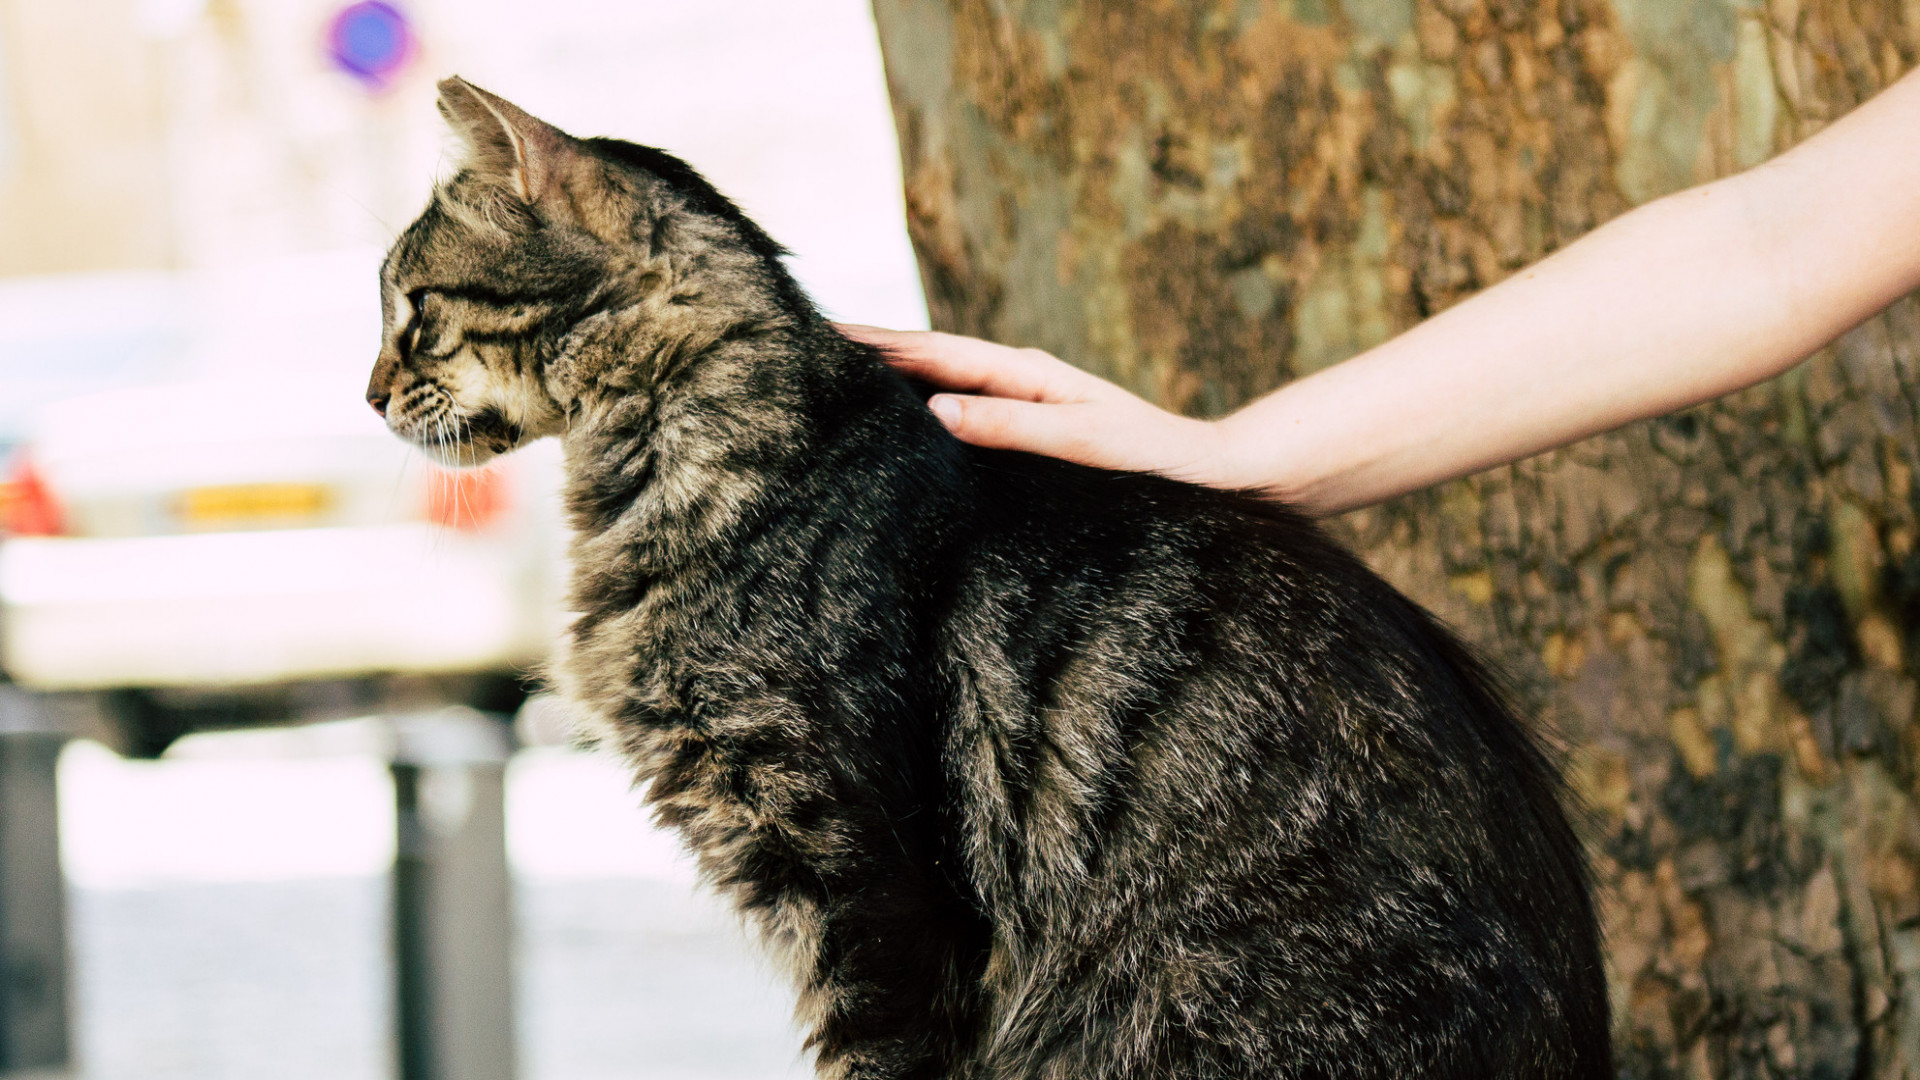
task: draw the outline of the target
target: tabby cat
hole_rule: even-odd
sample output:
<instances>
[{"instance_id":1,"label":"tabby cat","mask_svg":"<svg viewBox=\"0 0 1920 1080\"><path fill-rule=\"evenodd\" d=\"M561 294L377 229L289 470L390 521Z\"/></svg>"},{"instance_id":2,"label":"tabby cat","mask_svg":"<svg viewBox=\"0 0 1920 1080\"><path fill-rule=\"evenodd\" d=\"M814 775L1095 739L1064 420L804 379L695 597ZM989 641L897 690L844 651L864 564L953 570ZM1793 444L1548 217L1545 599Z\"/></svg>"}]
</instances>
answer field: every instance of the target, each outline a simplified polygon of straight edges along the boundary
<instances>
[{"instance_id":1,"label":"tabby cat","mask_svg":"<svg viewBox=\"0 0 1920 1080\"><path fill-rule=\"evenodd\" d=\"M473 465L547 435L563 440L576 618L553 676L598 740L630 761L659 819L686 838L707 881L732 900L791 976L820 1077L977 1079L1610 1077L1609 1020L1593 903L1555 775L1472 657L1431 619L1290 510L1251 497L957 443L875 349L838 334L784 269L781 248L687 165L661 151L610 139L576 139L459 79L444 81L439 106L469 152L384 260L385 336L367 395L395 432L450 464Z\"/></svg>"}]
</instances>

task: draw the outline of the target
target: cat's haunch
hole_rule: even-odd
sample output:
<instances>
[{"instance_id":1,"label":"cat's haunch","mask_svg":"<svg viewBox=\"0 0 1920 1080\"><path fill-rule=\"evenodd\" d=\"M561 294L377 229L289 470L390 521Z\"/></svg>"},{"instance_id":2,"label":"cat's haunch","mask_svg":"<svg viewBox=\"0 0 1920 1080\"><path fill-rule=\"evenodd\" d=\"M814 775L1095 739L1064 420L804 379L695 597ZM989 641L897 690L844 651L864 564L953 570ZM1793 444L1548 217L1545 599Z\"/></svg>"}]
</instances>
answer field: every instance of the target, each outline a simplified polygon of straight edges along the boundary
<instances>
[{"instance_id":1,"label":"cat's haunch","mask_svg":"<svg viewBox=\"0 0 1920 1080\"><path fill-rule=\"evenodd\" d=\"M552 675L597 739L629 760L660 820L680 830L710 884L737 905L792 978L822 1077L1077 1080L1610 1077L1609 1020L1598 933L1582 857L1555 774L1474 659L1437 623L1291 511L1244 496L958 444L874 349L836 334L782 266L780 247L685 164L661 151L608 139L575 139L459 79L448 79L439 104L469 155L389 252L380 279L387 326L368 394L394 430L444 461L471 464L548 434L564 440L576 618Z\"/></svg>"}]
</instances>

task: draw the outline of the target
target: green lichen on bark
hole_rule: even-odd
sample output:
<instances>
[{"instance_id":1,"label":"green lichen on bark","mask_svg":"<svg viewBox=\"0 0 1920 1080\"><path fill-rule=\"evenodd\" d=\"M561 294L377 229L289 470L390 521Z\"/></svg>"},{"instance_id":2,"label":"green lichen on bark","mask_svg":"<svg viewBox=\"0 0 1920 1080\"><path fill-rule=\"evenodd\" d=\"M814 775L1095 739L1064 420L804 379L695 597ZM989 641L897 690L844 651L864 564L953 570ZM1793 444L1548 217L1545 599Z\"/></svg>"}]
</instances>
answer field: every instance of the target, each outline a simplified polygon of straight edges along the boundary
<instances>
[{"instance_id":1,"label":"green lichen on bark","mask_svg":"<svg viewBox=\"0 0 1920 1080\"><path fill-rule=\"evenodd\" d=\"M1911 66L1920 54L1920 0L874 0L903 147L910 221L936 326L1048 349L1183 411L1209 415L1352 354L1498 280L1641 201L1748 166L1809 135ZM1348 517L1334 526L1390 578L1451 621L1508 669L1527 705L1564 736L1569 773L1592 807L1592 848L1605 899L1623 1076L1920 1077L1920 815L1914 807L1920 599L1914 472L1920 461L1920 304L1909 298L1774 384Z\"/></svg>"}]
</instances>

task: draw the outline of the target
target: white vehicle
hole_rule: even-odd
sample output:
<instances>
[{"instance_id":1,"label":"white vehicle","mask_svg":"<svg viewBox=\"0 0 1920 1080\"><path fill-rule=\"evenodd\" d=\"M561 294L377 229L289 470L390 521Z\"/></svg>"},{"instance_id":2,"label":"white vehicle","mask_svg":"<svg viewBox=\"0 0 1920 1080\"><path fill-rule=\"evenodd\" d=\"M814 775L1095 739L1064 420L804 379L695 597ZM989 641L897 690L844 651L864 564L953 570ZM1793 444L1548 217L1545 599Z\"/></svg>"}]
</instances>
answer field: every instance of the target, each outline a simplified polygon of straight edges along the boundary
<instances>
[{"instance_id":1,"label":"white vehicle","mask_svg":"<svg viewBox=\"0 0 1920 1080\"><path fill-rule=\"evenodd\" d=\"M359 371L343 363L272 376L238 372L92 392L39 408L12 452L12 479L0 512L0 674L23 690L105 703L111 741L127 752L150 755L190 729L463 704L511 713L558 628L558 447L536 446L477 471L441 470L389 433L363 399Z\"/></svg>"},{"instance_id":2,"label":"white vehicle","mask_svg":"<svg viewBox=\"0 0 1920 1080\"><path fill-rule=\"evenodd\" d=\"M559 623L559 446L537 445L481 471L443 471L388 432L362 396L379 331L374 252L342 252L220 273L71 278L0 284L0 807L0 965L35 972L35 995L0 995L0 1069L66 1063L71 1043L56 775L61 745L73 737L96 737L124 755L156 756L189 731L384 714L394 781L396 853L392 896L398 1054L452 1076L493 1076L512 1062L511 889L505 849L504 776L514 737L501 718L518 710Z\"/></svg>"}]
</instances>

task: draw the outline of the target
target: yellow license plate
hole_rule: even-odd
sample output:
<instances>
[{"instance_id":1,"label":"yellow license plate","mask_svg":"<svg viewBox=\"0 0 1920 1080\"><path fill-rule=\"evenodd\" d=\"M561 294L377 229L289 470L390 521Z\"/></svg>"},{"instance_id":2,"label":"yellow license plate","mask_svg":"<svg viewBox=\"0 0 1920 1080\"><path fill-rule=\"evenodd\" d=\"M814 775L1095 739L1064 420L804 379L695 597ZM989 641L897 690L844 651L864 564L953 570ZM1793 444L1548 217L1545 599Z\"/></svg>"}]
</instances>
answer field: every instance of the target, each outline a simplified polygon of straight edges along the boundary
<instances>
[{"instance_id":1,"label":"yellow license plate","mask_svg":"<svg viewBox=\"0 0 1920 1080\"><path fill-rule=\"evenodd\" d=\"M332 505L332 493L326 486L312 484L268 483L209 487L188 490L179 497L176 511L183 522L200 527L247 525L286 525L310 522L326 513Z\"/></svg>"}]
</instances>

